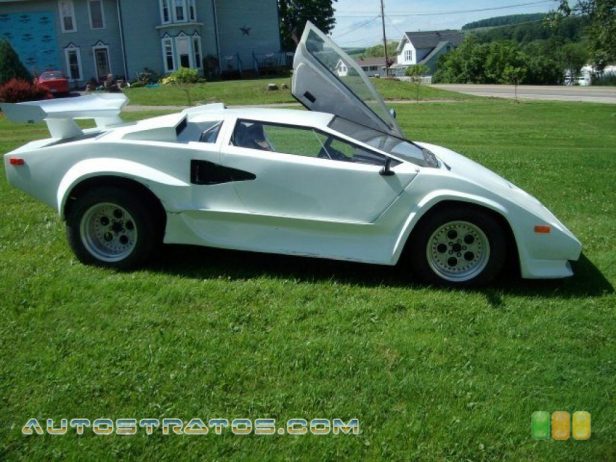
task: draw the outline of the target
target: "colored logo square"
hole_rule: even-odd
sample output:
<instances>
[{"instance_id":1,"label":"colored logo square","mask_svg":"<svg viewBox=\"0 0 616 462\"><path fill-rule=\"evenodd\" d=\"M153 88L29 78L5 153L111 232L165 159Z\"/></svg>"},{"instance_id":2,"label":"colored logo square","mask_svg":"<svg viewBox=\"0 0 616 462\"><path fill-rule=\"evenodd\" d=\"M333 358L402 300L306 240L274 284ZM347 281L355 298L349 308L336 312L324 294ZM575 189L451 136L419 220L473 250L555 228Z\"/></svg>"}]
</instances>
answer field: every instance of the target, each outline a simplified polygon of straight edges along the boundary
<instances>
[{"instance_id":1,"label":"colored logo square","mask_svg":"<svg viewBox=\"0 0 616 462\"><path fill-rule=\"evenodd\" d=\"M572 435L575 440L586 440L590 439L591 433L591 414L586 411L577 411L573 413L572 420Z\"/></svg>"},{"instance_id":2,"label":"colored logo square","mask_svg":"<svg viewBox=\"0 0 616 462\"><path fill-rule=\"evenodd\" d=\"M552 439L560 441L568 440L570 437L571 427L570 423L571 421L569 412L563 411L556 411L552 413L551 420Z\"/></svg>"},{"instance_id":3,"label":"colored logo square","mask_svg":"<svg viewBox=\"0 0 616 462\"><path fill-rule=\"evenodd\" d=\"M531 416L531 434L534 439L540 440L544 440L549 439L550 435L550 414L545 411L535 411Z\"/></svg>"}]
</instances>

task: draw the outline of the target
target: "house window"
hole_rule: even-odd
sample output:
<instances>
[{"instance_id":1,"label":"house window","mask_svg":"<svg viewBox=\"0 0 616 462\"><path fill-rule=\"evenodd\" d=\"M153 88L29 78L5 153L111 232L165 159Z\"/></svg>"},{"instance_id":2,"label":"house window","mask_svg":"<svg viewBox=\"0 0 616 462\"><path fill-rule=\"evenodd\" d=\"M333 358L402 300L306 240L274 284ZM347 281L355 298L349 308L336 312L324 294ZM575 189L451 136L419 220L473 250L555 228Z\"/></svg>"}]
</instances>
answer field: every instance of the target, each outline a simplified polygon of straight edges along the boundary
<instances>
[{"instance_id":1,"label":"house window","mask_svg":"<svg viewBox=\"0 0 616 462\"><path fill-rule=\"evenodd\" d=\"M196 5L195 0L188 0L188 8L189 20L192 21L196 21Z\"/></svg>"},{"instance_id":2,"label":"house window","mask_svg":"<svg viewBox=\"0 0 616 462\"><path fill-rule=\"evenodd\" d=\"M82 79L81 62L80 53L80 49L71 44L64 50L65 54L66 66L68 71L68 75L70 80L77 81Z\"/></svg>"},{"instance_id":3,"label":"house window","mask_svg":"<svg viewBox=\"0 0 616 462\"><path fill-rule=\"evenodd\" d=\"M174 9L175 21L179 22L183 22L186 21L186 0L173 0L174 4Z\"/></svg>"},{"instance_id":4,"label":"house window","mask_svg":"<svg viewBox=\"0 0 616 462\"><path fill-rule=\"evenodd\" d=\"M90 0L89 2L90 24L92 29L103 29L105 26L104 22L103 1L101 0Z\"/></svg>"},{"instance_id":5,"label":"house window","mask_svg":"<svg viewBox=\"0 0 616 462\"><path fill-rule=\"evenodd\" d=\"M413 58L413 54L412 50L405 50L404 56L406 62L412 62Z\"/></svg>"},{"instance_id":6,"label":"house window","mask_svg":"<svg viewBox=\"0 0 616 462\"><path fill-rule=\"evenodd\" d=\"M182 34L175 38L175 44L176 52L178 59L180 67L191 68L191 53L190 38Z\"/></svg>"},{"instance_id":7,"label":"house window","mask_svg":"<svg viewBox=\"0 0 616 462\"><path fill-rule=\"evenodd\" d=\"M59 0L58 4L59 8L61 25L63 32L73 32L77 30L76 26L74 9L73 0Z\"/></svg>"},{"instance_id":8,"label":"house window","mask_svg":"<svg viewBox=\"0 0 616 462\"><path fill-rule=\"evenodd\" d=\"M192 38L193 51L194 61L194 67L199 68L203 67L202 66L201 43L201 39L199 35L195 34Z\"/></svg>"},{"instance_id":9,"label":"house window","mask_svg":"<svg viewBox=\"0 0 616 462\"><path fill-rule=\"evenodd\" d=\"M162 38L163 55L165 67L165 71L168 72L175 70L175 63L173 46L173 42L170 37Z\"/></svg>"},{"instance_id":10,"label":"house window","mask_svg":"<svg viewBox=\"0 0 616 462\"><path fill-rule=\"evenodd\" d=\"M163 24L165 24L171 22L171 16L170 1L172 0L160 0L161 16L161 20Z\"/></svg>"}]
</instances>

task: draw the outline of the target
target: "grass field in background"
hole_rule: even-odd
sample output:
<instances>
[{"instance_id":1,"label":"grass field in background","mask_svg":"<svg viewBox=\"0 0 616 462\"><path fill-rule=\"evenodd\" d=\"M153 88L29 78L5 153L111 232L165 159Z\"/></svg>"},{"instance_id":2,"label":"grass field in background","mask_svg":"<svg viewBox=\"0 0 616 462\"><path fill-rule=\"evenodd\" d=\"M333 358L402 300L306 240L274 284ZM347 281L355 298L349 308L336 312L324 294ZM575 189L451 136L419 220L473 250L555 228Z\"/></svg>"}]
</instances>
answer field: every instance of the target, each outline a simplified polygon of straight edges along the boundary
<instances>
[{"instance_id":1,"label":"grass field in background","mask_svg":"<svg viewBox=\"0 0 616 462\"><path fill-rule=\"evenodd\" d=\"M482 290L452 291L415 285L395 268L178 246L167 246L151 265L138 272L122 273L79 265L67 247L62 223L52 211L0 180L0 460L114 460L118 458L157 460L366 460L616 460L616 239L616 192L613 185L616 168L616 106L471 99L460 104L432 103L397 106L399 121L409 138L446 145L490 167L543 201L582 241L585 251L572 279L557 281L502 280ZM24 437L19 431L28 418L147 418L275 418L282 425L288 418L359 418L360 436L214 436L117 436L64 436ZM530 432L530 415L536 411L585 410L592 413L592 438L585 442L533 441ZM0 118L0 153L47 133L42 126L20 126ZM129 119L148 115L131 112Z\"/></svg>"},{"instance_id":2,"label":"grass field in background","mask_svg":"<svg viewBox=\"0 0 616 462\"><path fill-rule=\"evenodd\" d=\"M291 78L274 78L272 79L246 80L222 82L210 82L201 84L187 85L182 87L162 86L155 88L142 88L124 89L125 94L130 98L130 104L158 106L171 105L188 105L187 90L193 104L204 104L214 102L223 102L230 105L268 104L296 102L290 92ZM388 100L416 99L416 88L414 84L395 80L371 79L378 91ZM419 89L419 100L469 100L477 97L421 85ZM280 90L270 91L266 90L268 83L276 83ZM283 83L287 85L287 89L282 88Z\"/></svg>"}]
</instances>

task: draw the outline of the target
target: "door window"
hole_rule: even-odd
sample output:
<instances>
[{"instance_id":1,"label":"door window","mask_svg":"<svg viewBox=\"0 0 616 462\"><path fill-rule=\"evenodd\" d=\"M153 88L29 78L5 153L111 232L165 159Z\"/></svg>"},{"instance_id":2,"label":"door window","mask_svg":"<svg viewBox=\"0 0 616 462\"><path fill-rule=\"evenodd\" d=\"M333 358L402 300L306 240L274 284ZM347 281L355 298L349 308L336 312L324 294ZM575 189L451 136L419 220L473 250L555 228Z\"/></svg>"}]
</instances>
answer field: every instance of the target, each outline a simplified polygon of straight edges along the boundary
<instances>
[{"instance_id":1,"label":"door window","mask_svg":"<svg viewBox=\"0 0 616 462\"><path fill-rule=\"evenodd\" d=\"M383 165L386 159L383 155L363 148L357 145L309 127L301 127L245 120L238 120L231 141L232 145L251 149L332 160L377 165Z\"/></svg>"}]
</instances>

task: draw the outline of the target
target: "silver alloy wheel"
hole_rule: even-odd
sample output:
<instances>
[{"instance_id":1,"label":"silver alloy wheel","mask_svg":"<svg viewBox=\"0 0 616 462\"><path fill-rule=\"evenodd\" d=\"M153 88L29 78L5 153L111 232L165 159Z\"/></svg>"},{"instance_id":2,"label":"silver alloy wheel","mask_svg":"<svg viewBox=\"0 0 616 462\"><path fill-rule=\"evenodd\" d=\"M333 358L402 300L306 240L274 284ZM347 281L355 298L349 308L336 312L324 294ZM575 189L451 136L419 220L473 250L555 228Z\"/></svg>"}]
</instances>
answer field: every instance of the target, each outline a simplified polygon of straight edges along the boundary
<instances>
[{"instance_id":1,"label":"silver alloy wheel","mask_svg":"<svg viewBox=\"0 0 616 462\"><path fill-rule=\"evenodd\" d=\"M138 233L134 219L128 211L122 207L112 203L98 203L89 208L82 217L80 225L80 233L83 244L88 252L99 260L106 262L115 262L123 260L131 254L137 244Z\"/></svg>"},{"instance_id":2,"label":"silver alloy wheel","mask_svg":"<svg viewBox=\"0 0 616 462\"><path fill-rule=\"evenodd\" d=\"M488 263L490 255L490 247L488 239L483 231L479 227L472 223L464 221L452 221L442 225L435 230L428 240L426 251L427 260L430 267L440 278L453 282L462 282L467 281L477 276L484 270Z\"/></svg>"}]
</instances>

